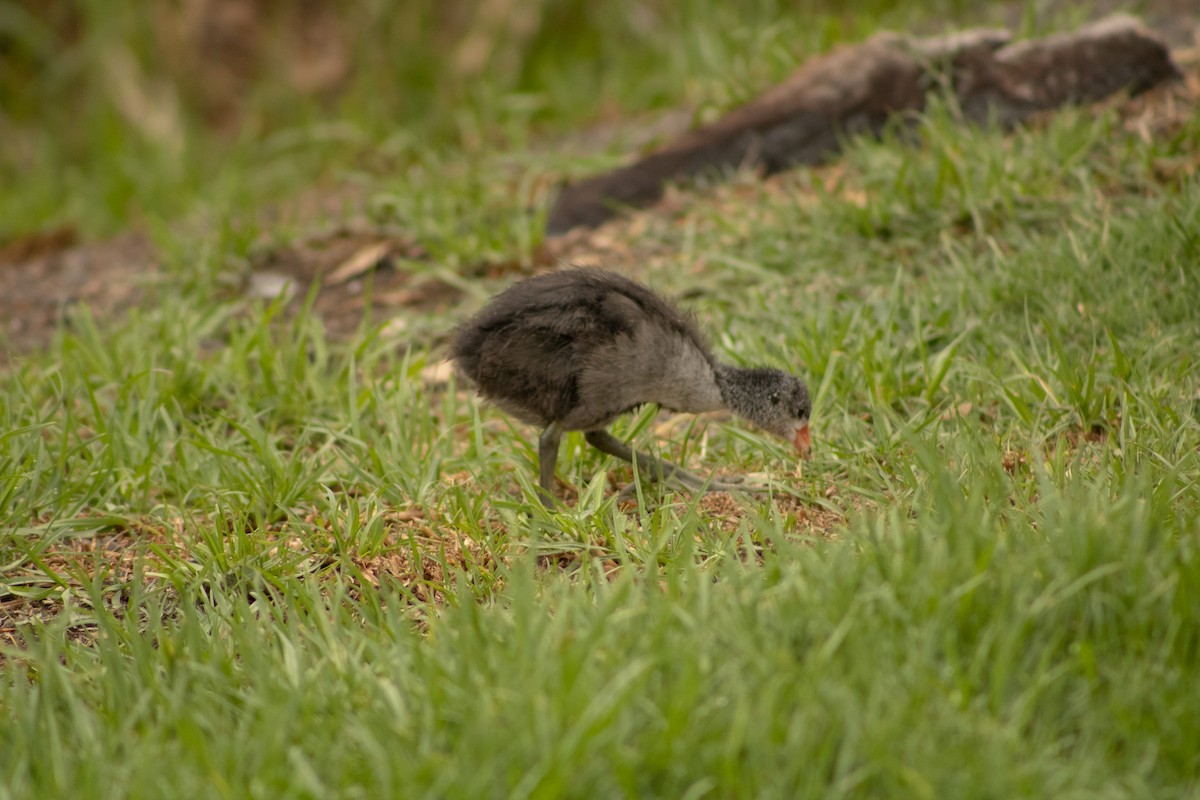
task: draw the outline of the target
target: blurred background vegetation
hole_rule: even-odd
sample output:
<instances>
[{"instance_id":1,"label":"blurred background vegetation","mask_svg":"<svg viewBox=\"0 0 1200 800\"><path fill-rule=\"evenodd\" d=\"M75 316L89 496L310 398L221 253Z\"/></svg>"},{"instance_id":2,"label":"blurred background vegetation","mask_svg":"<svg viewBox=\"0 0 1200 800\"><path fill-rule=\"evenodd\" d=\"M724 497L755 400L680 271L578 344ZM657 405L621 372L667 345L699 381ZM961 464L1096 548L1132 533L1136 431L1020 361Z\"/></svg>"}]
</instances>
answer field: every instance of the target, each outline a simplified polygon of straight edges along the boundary
<instances>
[{"instance_id":1,"label":"blurred background vegetation","mask_svg":"<svg viewBox=\"0 0 1200 800\"><path fill-rule=\"evenodd\" d=\"M946 25L996 22L995 3L942 0L920 5L889 0L751 0L733 3L709 0L463 0L320 2L313 0L180 0L150 3L97 0L0 0L0 195L0 241L30 231L68 226L90 236L109 233L150 218L170 218L194 209L198 201L228 209L262 203L339 171L400 169L416 155L436 151L469 155L521 147L571 129L666 107L686 107L703 116L726 109L788 73L804 56L885 27L902 28L936 10Z\"/></svg>"}]
</instances>

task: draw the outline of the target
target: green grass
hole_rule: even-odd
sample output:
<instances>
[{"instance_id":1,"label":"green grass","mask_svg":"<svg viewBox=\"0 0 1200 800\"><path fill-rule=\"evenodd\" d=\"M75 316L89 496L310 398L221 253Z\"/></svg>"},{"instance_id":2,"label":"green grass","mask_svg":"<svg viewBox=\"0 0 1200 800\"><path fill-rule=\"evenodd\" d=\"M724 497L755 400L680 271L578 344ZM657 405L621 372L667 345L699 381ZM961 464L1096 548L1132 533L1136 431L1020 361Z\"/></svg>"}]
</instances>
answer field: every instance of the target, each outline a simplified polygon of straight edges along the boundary
<instances>
[{"instance_id":1,"label":"green grass","mask_svg":"<svg viewBox=\"0 0 1200 800\"><path fill-rule=\"evenodd\" d=\"M605 260L689 300L725 359L795 367L814 393L814 458L797 477L788 447L736 422L669 426L648 411L620 422L618 432L700 469L771 472L778 495L719 506L649 486L638 510L618 509L604 475L623 468L567 436L558 473L579 492L572 507L546 512L533 495L535 434L459 390L426 379L446 332L510 279L472 278L480 262L530 259L542 238L525 207L536 182L595 163L595 154L548 154L530 131L565 130L587 115L581 105L502 106L521 91L587 95L584 76L538 71L622 21L596 10L594 24L557 51L535 41L520 81L459 98L460 123L503 134L470 148L443 129L426 152L408 152L421 126L376 139L370 109L326 112L365 131L362 149L395 156L404 170L340 164L366 195L370 218L416 236L432 258L404 266L453 280L467 291L451 312L410 310L400 332L366 324L346 342L328 336L317 313L244 299L229 290L253 253L304 233L247 219L210 186L147 219L165 263L144 304L120 319L99 321L76 311L45 350L10 359L0 379L0 632L0 754L0 799L32 797L1197 797L1200 783L1200 377L1195 344L1200 305L1200 186L1193 172L1164 181L1159 166L1190 158L1200 140L1200 114L1147 141L1113 110L1070 110L1012 135L958 127L947 108L928 114L918 143L854 142L836 166L694 190L673 210L612 227ZM801 23L762 4L737 27L718 9L695 28L655 28L601 93L630 114L681 99L723 105L787 70L781 44ZM52 219L101 230L128 221L128 198L150 207L160 188L190 190L194 180L151 174L90 223L65 206ZM276 184L287 148L274 159L232 158L221 186L302 185L320 171L304 160ZM920 13L880 3L847 28L828 12L799 39L808 50ZM85 129L76 155L105 182L125 179ZM662 44L661 73L635 87L653 48ZM347 150L321 144L315 161L336 165ZM769 43L762 63L746 55L745 42ZM264 192L227 194L252 209ZM452 123L427 108L429 131ZM302 142L322 135L294 119ZM36 196L41 167L23 178ZM199 209L211 223L179 222Z\"/></svg>"}]
</instances>

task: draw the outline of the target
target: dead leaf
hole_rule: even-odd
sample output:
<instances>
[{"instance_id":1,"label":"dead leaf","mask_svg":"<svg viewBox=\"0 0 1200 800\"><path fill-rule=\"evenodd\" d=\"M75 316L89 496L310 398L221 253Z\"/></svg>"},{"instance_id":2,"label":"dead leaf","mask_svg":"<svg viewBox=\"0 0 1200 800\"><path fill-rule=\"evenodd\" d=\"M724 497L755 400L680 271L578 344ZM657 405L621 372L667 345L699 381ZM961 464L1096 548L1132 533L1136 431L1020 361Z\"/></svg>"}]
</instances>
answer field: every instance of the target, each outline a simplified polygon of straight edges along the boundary
<instances>
[{"instance_id":1,"label":"dead leaf","mask_svg":"<svg viewBox=\"0 0 1200 800\"><path fill-rule=\"evenodd\" d=\"M18 236L0 244L0 264L23 262L60 252L76 245L79 237L73 227L65 226Z\"/></svg>"},{"instance_id":2,"label":"dead leaf","mask_svg":"<svg viewBox=\"0 0 1200 800\"><path fill-rule=\"evenodd\" d=\"M408 322L405 318L399 317L394 317L382 326L379 333L380 337L384 339L388 339L399 336L406 332L409 326Z\"/></svg>"},{"instance_id":3,"label":"dead leaf","mask_svg":"<svg viewBox=\"0 0 1200 800\"><path fill-rule=\"evenodd\" d=\"M364 246L344 261L336 268L325 276L324 285L336 285L352 279L375 268L391 251L393 243L389 241L383 241Z\"/></svg>"},{"instance_id":4,"label":"dead leaf","mask_svg":"<svg viewBox=\"0 0 1200 800\"><path fill-rule=\"evenodd\" d=\"M420 371L420 378L422 382L429 386L439 386L447 384L454 372L454 367L453 362L446 360L435 364L427 366Z\"/></svg>"},{"instance_id":5,"label":"dead leaf","mask_svg":"<svg viewBox=\"0 0 1200 800\"><path fill-rule=\"evenodd\" d=\"M253 297L269 300L273 300L280 297L290 298L295 291L295 282L290 276L270 271L259 271L251 274L249 279L248 294Z\"/></svg>"},{"instance_id":6,"label":"dead leaf","mask_svg":"<svg viewBox=\"0 0 1200 800\"><path fill-rule=\"evenodd\" d=\"M965 418L973 409L973 404L970 402L961 402L945 411L941 416L941 420L951 420L960 417Z\"/></svg>"}]
</instances>

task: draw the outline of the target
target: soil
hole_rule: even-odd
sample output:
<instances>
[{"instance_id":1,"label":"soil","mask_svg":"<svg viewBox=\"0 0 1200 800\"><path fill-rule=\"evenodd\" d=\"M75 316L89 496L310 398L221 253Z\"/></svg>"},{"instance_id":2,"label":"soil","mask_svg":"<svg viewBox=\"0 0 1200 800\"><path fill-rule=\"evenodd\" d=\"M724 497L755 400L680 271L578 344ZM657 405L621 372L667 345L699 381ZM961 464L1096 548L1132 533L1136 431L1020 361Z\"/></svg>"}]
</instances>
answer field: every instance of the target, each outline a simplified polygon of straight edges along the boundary
<instances>
[{"instance_id":1,"label":"soil","mask_svg":"<svg viewBox=\"0 0 1200 800\"><path fill-rule=\"evenodd\" d=\"M0 253L0 357L9 349L16 352L27 351L46 345L69 317L73 307L84 306L97 318L110 317L134 306L143 300L145 287L157 279L158 265L153 246L146 237L138 233L127 233L103 242L75 244L75 235L69 231L58 231L49 235L40 234L8 243Z\"/></svg>"},{"instance_id":2,"label":"soil","mask_svg":"<svg viewBox=\"0 0 1200 800\"><path fill-rule=\"evenodd\" d=\"M456 302L461 291L441 281L416 274L404 266L425 258L424 249L411 237L367 228L355 229L342 228L291 243L262 250L253 259L253 271L247 277L244 291L270 299L280 290L289 293L293 307L302 301L313 282L321 285L313 309L321 318L329 335L338 339L346 339L358 329L367 313L371 323L385 317L395 317L410 309L436 310Z\"/></svg>"}]
</instances>

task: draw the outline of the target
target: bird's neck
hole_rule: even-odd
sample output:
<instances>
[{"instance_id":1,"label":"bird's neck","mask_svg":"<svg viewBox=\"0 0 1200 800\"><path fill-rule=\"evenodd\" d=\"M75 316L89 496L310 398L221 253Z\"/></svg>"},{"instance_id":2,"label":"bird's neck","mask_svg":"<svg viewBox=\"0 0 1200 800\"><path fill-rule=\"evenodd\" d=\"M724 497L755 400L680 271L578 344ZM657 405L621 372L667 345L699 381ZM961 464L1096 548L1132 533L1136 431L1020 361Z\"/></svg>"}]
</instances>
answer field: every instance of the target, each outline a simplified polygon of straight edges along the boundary
<instances>
[{"instance_id":1,"label":"bird's neck","mask_svg":"<svg viewBox=\"0 0 1200 800\"><path fill-rule=\"evenodd\" d=\"M713 367L715 381L725 407L744 417L744 411L750 404L751 399L747 390L747 384L745 377L746 369L732 365L716 362Z\"/></svg>"}]
</instances>

